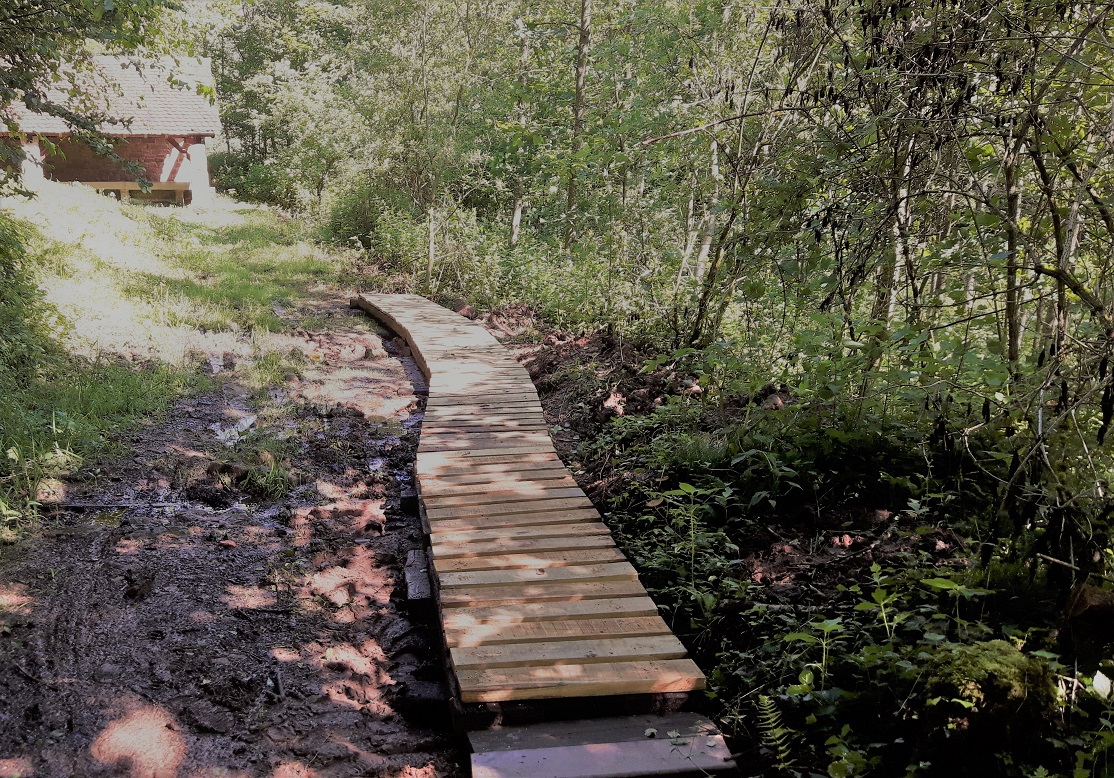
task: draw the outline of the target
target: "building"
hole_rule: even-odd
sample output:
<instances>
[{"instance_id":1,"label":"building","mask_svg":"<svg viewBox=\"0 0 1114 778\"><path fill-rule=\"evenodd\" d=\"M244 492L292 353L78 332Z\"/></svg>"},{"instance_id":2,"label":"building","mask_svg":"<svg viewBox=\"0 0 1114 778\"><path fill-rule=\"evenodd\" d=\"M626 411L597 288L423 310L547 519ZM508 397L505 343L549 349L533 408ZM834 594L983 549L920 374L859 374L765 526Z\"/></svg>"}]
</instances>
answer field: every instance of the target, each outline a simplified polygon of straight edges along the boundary
<instances>
[{"instance_id":1,"label":"building","mask_svg":"<svg viewBox=\"0 0 1114 778\"><path fill-rule=\"evenodd\" d=\"M125 57L95 56L92 70L72 77L82 93L93 96L93 110L109 118L98 126L113 142L116 155L140 166L151 187L146 193L122 163L94 152L89 146L72 138L72 128L59 117L30 111L21 102L9 106L0 120L0 137L13 138L24 146L23 180L30 187L43 178L65 182L81 182L102 190L116 192L123 200L132 197L204 204L212 198L205 141L220 132L219 114L211 96L213 81L208 59L163 60L143 63ZM87 115L89 106L67 105L69 99L61 91L50 98Z\"/></svg>"}]
</instances>

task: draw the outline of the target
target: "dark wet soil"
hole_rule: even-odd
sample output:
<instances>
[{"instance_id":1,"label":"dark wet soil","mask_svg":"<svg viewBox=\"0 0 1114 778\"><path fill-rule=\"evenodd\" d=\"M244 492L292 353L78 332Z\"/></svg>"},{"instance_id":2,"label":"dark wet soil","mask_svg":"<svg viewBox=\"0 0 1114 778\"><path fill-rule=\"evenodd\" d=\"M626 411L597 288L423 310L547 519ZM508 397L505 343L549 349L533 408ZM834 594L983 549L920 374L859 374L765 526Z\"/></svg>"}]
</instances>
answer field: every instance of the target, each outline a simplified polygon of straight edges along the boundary
<instances>
[{"instance_id":1,"label":"dark wet soil","mask_svg":"<svg viewBox=\"0 0 1114 778\"><path fill-rule=\"evenodd\" d=\"M408 551L421 545L419 520L401 509L409 481L424 388L418 370L372 325L338 304L315 310L330 326L292 336L307 360L300 379L256 393L224 359L211 359L217 388L177 403L167 415L123 441L132 451L124 458L92 463L45 494L41 532L6 553L0 571L0 771L0 776L127 776L139 778L391 776L421 778L462 775L462 751L449 730L442 664L434 624L407 610L402 572Z\"/></svg>"}]
</instances>

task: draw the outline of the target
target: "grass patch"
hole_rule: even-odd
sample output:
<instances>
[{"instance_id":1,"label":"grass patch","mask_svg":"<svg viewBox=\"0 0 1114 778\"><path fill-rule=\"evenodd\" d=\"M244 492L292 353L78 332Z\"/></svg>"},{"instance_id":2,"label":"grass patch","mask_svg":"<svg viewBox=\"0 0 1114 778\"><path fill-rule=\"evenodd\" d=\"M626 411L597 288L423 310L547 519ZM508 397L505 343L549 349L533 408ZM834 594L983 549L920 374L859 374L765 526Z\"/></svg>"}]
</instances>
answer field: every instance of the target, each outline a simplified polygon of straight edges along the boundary
<instances>
[{"instance_id":1,"label":"grass patch","mask_svg":"<svg viewBox=\"0 0 1114 778\"><path fill-rule=\"evenodd\" d=\"M133 366L112 361L89 360L67 353L58 340L65 327L63 319L46 300L35 279L39 271L55 272L70 265L70 257L61 244L43 240L31 226L0 214L0 372L0 540L10 541L33 520L35 501L40 481L78 468L83 460L110 447L111 433L165 407L171 399L198 386L203 379L164 365ZM28 252L26 245L41 245L45 250Z\"/></svg>"},{"instance_id":2,"label":"grass patch","mask_svg":"<svg viewBox=\"0 0 1114 778\"><path fill-rule=\"evenodd\" d=\"M175 278L156 273L138 273L124 288L129 295L159 301L180 312L180 322L218 331L232 329L283 331L292 325L273 311L276 305L288 305L314 286L342 281L335 258L305 240L296 225L282 222L266 211L243 209L240 223L217 227L181 220L174 214L151 209L141 215L158 240L154 251L170 265L188 271L189 277ZM191 317L189 310L200 312Z\"/></svg>"},{"instance_id":3,"label":"grass patch","mask_svg":"<svg viewBox=\"0 0 1114 778\"><path fill-rule=\"evenodd\" d=\"M120 431L164 409L172 400L210 384L197 370L215 363L234 364L241 379L261 392L298 374L301 357L280 334L303 323L294 308L310 291L343 281L347 254L318 247L305 239L302 226L262 209L226 201L204 211L122 204L81 187L45 182L35 199L7 201L0 215L0 536L11 539L34 520L35 499L44 480L65 477L94 455L113 452ZM262 456L251 464L259 492L277 491L289 478L281 456Z\"/></svg>"}]
</instances>

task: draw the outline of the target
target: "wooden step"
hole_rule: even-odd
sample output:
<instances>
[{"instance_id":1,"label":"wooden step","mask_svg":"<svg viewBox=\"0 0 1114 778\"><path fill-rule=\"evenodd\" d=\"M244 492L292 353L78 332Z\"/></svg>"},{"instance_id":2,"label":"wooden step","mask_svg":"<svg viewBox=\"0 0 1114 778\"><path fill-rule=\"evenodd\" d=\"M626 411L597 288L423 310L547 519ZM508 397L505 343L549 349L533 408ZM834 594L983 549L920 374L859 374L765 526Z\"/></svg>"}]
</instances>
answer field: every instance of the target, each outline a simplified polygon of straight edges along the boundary
<instances>
[{"instance_id":1,"label":"wooden step","mask_svg":"<svg viewBox=\"0 0 1114 778\"><path fill-rule=\"evenodd\" d=\"M719 730L707 719L692 713L678 713L665 716L644 716L552 722L516 727L504 727L468 733L473 752L471 760L473 778L630 778L634 776L723 776L737 774L737 768Z\"/></svg>"}]
</instances>

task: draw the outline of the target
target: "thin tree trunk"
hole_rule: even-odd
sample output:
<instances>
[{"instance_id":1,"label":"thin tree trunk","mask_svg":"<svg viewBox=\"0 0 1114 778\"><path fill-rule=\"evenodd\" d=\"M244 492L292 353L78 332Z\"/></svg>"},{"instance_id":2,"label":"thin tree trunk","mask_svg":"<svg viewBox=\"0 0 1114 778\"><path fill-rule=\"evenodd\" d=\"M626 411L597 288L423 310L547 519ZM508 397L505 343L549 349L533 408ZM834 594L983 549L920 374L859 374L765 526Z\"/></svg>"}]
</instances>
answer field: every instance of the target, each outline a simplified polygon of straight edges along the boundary
<instances>
[{"instance_id":1,"label":"thin tree trunk","mask_svg":"<svg viewBox=\"0 0 1114 778\"><path fill-rule=\"evenodd\" d=\"M1021 323L1021 299L1018 275L1020 268L1019 254L1020 246L1019 222L1020 216L1020 191L1017 176L1017 154L1012 148L1005 157L1003 168L1007 202L1006 237L1006 293L1005 306L1007 342L1006 357L1012 371L1018 359L1020 351Z\"/></svg>"},{"instance_id":2,"label":"thin tree trunk","mask_svg":"<svg viewBox=\"0 0 1114 778\"><path fill-rule=\"evenodd\" d=\"M435 209L431 206L428 211L428 248L427 277L429 285L432 289L433 275L436 255L435 238Z\"/></svg>"},{"instance_id":3,"label":"thin tree trunk","mask_svg":"<svg viewBox=\"0 0 1114 778\"><path fill-rule=\"evenodd\" d=\"M516 104L519 117L519 124L524 138L527 121L525 102L525 96L528 83L527 76L529 60L529 40L525 24L519 18L518 25L522 39L521 43L518 82L520 90ZM514 184L514 207L512 215L509 242L512 248L518 244L520 237L521 222L525 204L525 189L520 157L519 165ZM519 148L521 158L521 144Z\"/></svg>"},{"instance_id":4,"label":"thin tree trunk","mask_svg":"<svg viewBox=\"0 0 1114 778\"><path fill-rule=\"evenodd\" d=\"M589 50L591 41L591 23L593 7L593 0L581 0L581 7L575 81L575 91L572 109L573 119L569 173L567 193L565 234L563 244L566 249L570 247L576 236L576 213L578 202L577 169L577 156L582 147L582 137L585 106L585 83Z\"/></svg>"}]
</instances>

